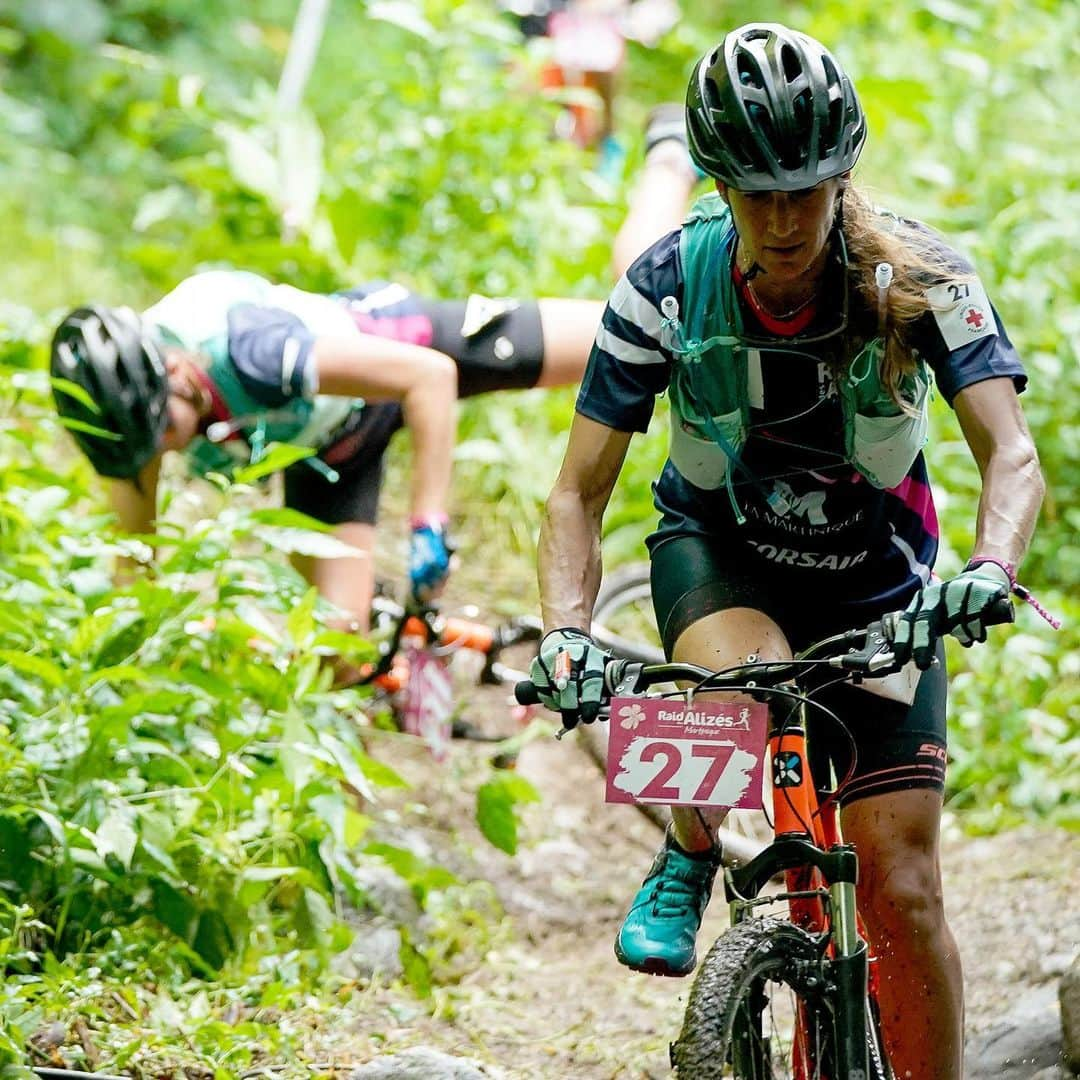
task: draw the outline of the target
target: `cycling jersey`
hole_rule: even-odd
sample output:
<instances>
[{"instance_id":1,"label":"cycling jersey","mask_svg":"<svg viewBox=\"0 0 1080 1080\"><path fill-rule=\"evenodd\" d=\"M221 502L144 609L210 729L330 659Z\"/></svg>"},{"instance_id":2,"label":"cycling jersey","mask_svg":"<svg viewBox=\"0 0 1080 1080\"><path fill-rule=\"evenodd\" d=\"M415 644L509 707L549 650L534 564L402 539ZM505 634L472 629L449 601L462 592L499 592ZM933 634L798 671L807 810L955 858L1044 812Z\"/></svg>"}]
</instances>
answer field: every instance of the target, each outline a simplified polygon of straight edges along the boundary
<instances>
[{"instance_id":1,"label":"cycling jersey","mask_svg":"<svg viewBox=\"0 0 1080 1080\"><path fill-rule=\"evenodd\" d=\"M811 340L835 328L843 300L842 266L830 259L815 315L785 347L777 324L756 313L740 293L743 334L761 344L748 352L749 426L740 456L748 471L733 478L743 525L724 492L697 487L668 460L653 490L661 521L648 542L651 550L675 535L702 534L725 546L732 556L829 581L837 598L899 603L929 578L938 549L938 525L923 453L918 453L903 479L891 488L876 489L845 460L843 413L831 371L850 362L852 352L873 333L877 317L850 294L849 333ZM621 431L645 431L657 396L668 389L675 359L664 343L662 304L667 296L683 305L684 291L679 245L680 230L656 242L626 272L609 299L576 404L582 415ZM1011 377L1021 391L1027 378L997 315L966 261L919 225L920 229L965 280L931 289L932 306L915 327L914 347L950 405L960 389L991 377Z\"/></svg>"},{"instance_id":2,"label":"cycling jersey","mask_svg":"<svg viewBox=\"0 0 1080 1080\"><path fill-rule=\"evenodd\" d=\"M163 340L200 354L206 363L203 372L213 405L200 434L185 450L194 472L227 471L235 464L249 459L254 442L281 441L322 449L364 404L360 399L319 395L317 372L310 356L316 337L347 337L360 332L425 345L432 343L432 324L421 302L401 286L377 283L328 297L269 282L255 274L221 269L190 276L143 314Z\"/></svg>"},{"instance_id":3,"label":"cycling jersey","mask_svg":"<svg viewBox=\"0 0 1080 1080\"><path fill-rule=\"evenodd\" d=\"M211 410L185 454L194 473L226 472L250 459L254 447L272 440L313 447L318 453L285 471L286 503L332 525L350 520L374 524L385 448L404 420L399 402L319 395L317 372L310 356L316 337L364 334L430 347L450 357L458 368L458 396L463 398L495 390L535 387L543 363L543 337L538 303L474 295L463 301L434 301L417 296L398 283L374 282L324 296L272 283L250 272L219 270L197 274L185 280L143 314L163 341L200 354L202 378L211 400Z\"/></svg>"}]
</instances>

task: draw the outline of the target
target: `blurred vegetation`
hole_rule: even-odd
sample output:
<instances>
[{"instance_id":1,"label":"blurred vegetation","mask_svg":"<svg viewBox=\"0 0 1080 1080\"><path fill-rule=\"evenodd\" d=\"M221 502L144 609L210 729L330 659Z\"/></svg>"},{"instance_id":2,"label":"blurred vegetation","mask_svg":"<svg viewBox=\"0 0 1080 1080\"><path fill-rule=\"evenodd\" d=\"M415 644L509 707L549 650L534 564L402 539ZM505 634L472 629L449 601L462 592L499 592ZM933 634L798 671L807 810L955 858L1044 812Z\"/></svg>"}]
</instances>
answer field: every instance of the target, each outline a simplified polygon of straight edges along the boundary
<instances>
[{"instance_id":1,"label":"blurred vegetation","mask_svg":"<svg viewBox=\"0 0 1080 1080\"><path fill-rule=\"evenodd\" d=\"M274 96L297 8L295 0L38 0L0 2L0 205L7 257L0 266L0 799L0 948L7 977L0 998L0 1064L24 1061L27 1036L74 996L103 1001L115 992L143 1019L146 1047L179 1025L173 1000L193 974L208 980L210 996L187 1018L187 1043L224 1078L292 1039L288 1026L258 1023L259 1010L280 1008L342 941L336 904L364 899L350 884L379 813L375 787L399 780L366 753L344 711L365 708L328 691L318 656L341 643L323 626L323 611L280 557L297 539L290 518L214 492L212 520L178 498L168 512L198 520L161 533L170 553L155 572L128 589L114 590L105 571L124 541L110 533L98 484L49 416L43 365L48 330L62 308L91 298L142 306L199 266L233 264L318 291L382 276L445 298L484 293L603 296L609 288L609 246L634 178L601 179L587 154L550 138L556 106L534 92L538 53L523 49L513 26L480 0L337 0L301 111L283 117ZM631 45L617 121L631 163L640 157L640 121L655 102L679 98L692 61L733 24L777 17L828 41L857 80L872 131L857 177L880 201L938 227L973 257L1032 376L1024 403L1051 487L1024 578L1068 626L1055 636L1028 612L984 648L954 651L951 799L971 828L995 829L1031 816L1077 826L1080 695L1077 636L1080 337L1080 154L1075 76L1080 67L1080 5L1046 0L933 0L917 7L853 0L837 5L684 2L684 19L654 50ZM515 597L528 591L538 509L559 463L573 395L527 393L469 404L458 468L464 581L480 586L495 571ZM940 402L930 454L943 520L942 572L956 570L970 550L978 479L954 419ZM665 455L663 422L635 446L605 527L608 562L637 558L654 518L649 487ZM94 1013L104 1068L138 1068L113 1004ZM456 885L412 861L395 860L418 896L446 905ZM215 1018L239 1002L257 1019L223 1029ZM341 782L369 796L360 813ZM411 963L415 986L432 981Z\"/></svg>"}]
</instances>

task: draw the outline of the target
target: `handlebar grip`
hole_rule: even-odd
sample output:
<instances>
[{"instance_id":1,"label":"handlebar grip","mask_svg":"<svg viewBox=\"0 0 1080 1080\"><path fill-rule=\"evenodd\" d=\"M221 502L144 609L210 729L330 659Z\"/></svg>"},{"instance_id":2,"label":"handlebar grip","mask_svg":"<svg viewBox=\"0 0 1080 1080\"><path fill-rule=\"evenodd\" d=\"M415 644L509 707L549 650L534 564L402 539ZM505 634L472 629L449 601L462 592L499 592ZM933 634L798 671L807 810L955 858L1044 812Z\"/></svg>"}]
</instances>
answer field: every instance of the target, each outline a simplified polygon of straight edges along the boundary
<instances>
[{"instance_id":1,"label":"handlebar grip","mask_svg":"<svg viewBox=\"0 0 1080 1080\"><path fill-rule=\"evenodd\" d=\"M1002 596L985 614L982 621L985 626L1013 623L1015 619L1015 607L1008 596ZM891 644L895 638L896 629L903 612L899 611L885 614L882 618L881 623L886 641Z\"/></svg>"},{"instance_id":2,"label":"handlebar grip","mask_svg":"<svg viewBox=\"0 0 1080 1080\"><path fill-rule=\"evenodd\" d=\"M1015 609L1010 599L1006 596L998 600L985 614L983 621L986 626L1010 623L1015 622Z\"/></svg>"},{"instance_id":3,"label":"handlebar grip","mask_svg":"<svg viewBox=\"0 0 1080 1080\"><path fill-rule=\"evenodd\" d=\"M537 688L530 680L523 680L515 684L514 693L515 698L518 704L525 706L541 704Z\"/></svg>"}]
</instances>

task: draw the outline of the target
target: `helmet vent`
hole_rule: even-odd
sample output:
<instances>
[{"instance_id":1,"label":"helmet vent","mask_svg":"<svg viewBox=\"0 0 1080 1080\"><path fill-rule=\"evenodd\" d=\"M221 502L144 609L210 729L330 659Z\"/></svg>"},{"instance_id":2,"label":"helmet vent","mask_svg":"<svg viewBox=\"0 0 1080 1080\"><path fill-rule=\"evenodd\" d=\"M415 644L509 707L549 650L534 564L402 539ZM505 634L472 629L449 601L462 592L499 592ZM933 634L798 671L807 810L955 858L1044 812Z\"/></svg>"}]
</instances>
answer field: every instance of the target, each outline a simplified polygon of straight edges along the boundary
<instances>
[{"instance_id":1,"label":"helmet vent","mask_svg":"<svg viewBox=\"0 0 1080 1080\"><path fill-rule=\"evenodd\" d=\"M821 150L823 156L828 155L837 147L838 135L844 128L844 102L837 97L829 101L828 114L828 124L822 129Z\"/></svg>"},{"instance_id":2,"label":"helmet vent","mask_svg":"<svg viewBox=\"0 0 1080 1080\"><path fill-rule=\"evenodd\" d=\"M747 105L747 113L755 125L759 134L759 139L748 140L740 132L737 136L744 149L744 156L747 162L753 168L768 168L768 163L761 149L762 142L769 148L776 147L778 142L776 129L773 118L767 109L761 105L752 102Z\"/></svg>"},{"instance_id":3,"label":"helmet vent","mask_svg":"<svg viewBox=\"0 0 1080 1080\"><path fill-rule=\"evenodd\" d=\"M795 124L807 129L813 122L813 99L811 91L807 88L796 95L792 103L792 113Z\"/></svg>"},{"instance_id":4,"label":"helmet vent","mask_svg":"<svg viewBox=\"0 0 1080 1080\"><path fill-rule=\"evenodd\" d=\"M739 81L743 86L759 90L763 88L763 81L760 68L751 56L745 51L740 51L737 60Z\"/></svg>"},{"instance_id":5,"label":"helmet vent","mask_svg":"<svg viewBox=\"0 0 1080 1080\"><path fill-rule=\"evenodd\" d=\"M798 56L793 48L786 43L781 46L780 57L783 72L786 79L789 83L795 82L803 73L802 65Z\"/></svg>"}]
</instances>

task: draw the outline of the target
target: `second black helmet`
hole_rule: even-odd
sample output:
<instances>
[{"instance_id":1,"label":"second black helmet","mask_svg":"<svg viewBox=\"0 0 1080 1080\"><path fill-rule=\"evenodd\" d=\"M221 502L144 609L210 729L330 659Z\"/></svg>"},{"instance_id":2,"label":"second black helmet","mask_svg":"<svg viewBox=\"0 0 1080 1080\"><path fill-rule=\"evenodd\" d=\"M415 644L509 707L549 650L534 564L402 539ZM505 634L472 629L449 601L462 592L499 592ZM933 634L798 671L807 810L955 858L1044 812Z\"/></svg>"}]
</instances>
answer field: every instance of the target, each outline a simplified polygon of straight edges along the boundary
<instances>
[{"instance_id":1,"label":"second black helmet","mask_svg":"<svg viewBox=\"0 0 1080 1080\"><path fill-rule=\"evenodd\" d=\"M168 377L155 340L132 309L89 306L73 310L60 322L52 340L50 370L54 380L65 380L76 389L54 381L53 393L59 415L99 475L121 479L133 479L159 450L168 421Z\"/></svg>"}]
</instances>

